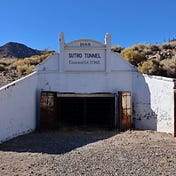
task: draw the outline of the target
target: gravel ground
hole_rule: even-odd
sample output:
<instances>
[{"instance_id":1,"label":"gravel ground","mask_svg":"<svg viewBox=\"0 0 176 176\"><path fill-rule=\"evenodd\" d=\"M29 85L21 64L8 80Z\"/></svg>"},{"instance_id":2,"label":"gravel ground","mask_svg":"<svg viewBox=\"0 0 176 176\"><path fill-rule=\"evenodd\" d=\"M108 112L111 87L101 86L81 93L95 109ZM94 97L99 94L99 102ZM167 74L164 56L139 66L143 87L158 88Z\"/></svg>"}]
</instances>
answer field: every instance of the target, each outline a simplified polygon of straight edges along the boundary
<instances>
[{"instance_id":1,"label":"gravel ground","mask_svg":"<svg viewBox=\"0 0 176 176\"><path fill-rule=\"evenodd\" d=\"M33 175L54 175L63 175L80 176L78 175L100 176L119 175L128 176L132 175L139 176L176 176L176 138L173 138L170 134L153 132L151 131L129 131L118 134L114 132L93 130L86 131L74 130L64 130L60 131L47 131L37 132L22 136L7 142L0 145L0 176L13 176L22 175L26 176Z\"/></svg>"}]
</instances>

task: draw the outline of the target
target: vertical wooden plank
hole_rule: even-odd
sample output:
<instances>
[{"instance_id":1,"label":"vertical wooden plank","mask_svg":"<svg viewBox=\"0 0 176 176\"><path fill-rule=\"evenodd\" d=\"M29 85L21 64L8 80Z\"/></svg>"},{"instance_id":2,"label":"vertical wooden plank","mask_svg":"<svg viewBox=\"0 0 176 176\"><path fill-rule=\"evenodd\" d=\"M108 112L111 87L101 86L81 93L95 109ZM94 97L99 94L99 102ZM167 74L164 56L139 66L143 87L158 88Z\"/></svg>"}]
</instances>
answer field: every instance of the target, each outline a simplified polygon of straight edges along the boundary
<instances>
[{"instance_id":1,"label":"vertical wooden plank","mask_svg":"<svg viewBox=\"0 0 176 176\"><path fill-rule=\"evenodd\" d=\"M52 128L54 125L54 118L55 116L54 109L55 93L53 92L41 92L40 109L40 127L45 129Z\"/></svg>"},{"instance_id":2,"label":"vertical wooden plank","mask_svg":"<svg viewBox=\"0 0 176 176\"><path fill-rule=\"evenodd\" d=\"M118 99L118 110L119 114L118 112L119 118L119 129L121 132L122 128L122 123L121 125L122 117L122 92L119 92Z\"/></svg>"},{"instance_id":3,"label":"vertical wooden plank","mask_svg":"<svg viewBox=\"0 0 176 176\"><path fill-rule=\"evenodd\" d=\"M119 107L118 102L118 94L115 94L114 99L115 97L115 104L114 102L115 107L114 110L115 108L114 121L114 128L117 129L119 125L119 121L118 118L119 120L118 111Z\"/></svg>"},{"instance_id":4,"label":"vertical wooden plank","mask_svg":"<svg viewBox=\"0 0 176 176\"><path fill-rule=\"evenodd\" d=\"M120 130L122 131L127 130L132 128L132 109L131 96L131 92L127 91L123 91L125 92L119 92L119 109L120 125Z\"/></svg>"}]
</instances>

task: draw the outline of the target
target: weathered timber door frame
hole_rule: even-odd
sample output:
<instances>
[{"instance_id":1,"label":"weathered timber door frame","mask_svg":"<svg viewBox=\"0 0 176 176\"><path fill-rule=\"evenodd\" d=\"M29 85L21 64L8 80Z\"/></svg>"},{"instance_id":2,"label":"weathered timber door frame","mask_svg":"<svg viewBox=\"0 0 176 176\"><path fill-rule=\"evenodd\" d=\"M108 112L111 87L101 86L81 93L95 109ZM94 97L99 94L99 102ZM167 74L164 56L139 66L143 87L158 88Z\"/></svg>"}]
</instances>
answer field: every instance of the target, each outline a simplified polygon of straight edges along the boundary
<instances>
[{"instance_id":1,"label":"weathered timber door frame","mask_svg":"<svg viewBox=\"0 0 176 176\"><path fill-rule=\"evenodd\" d=\"M56 92L43 91L41 92L40 101L40 117L39 128L53 128L53 123L54 125L53 121L55 120L55 104Z\"/></svg>"},{"instance_id":2,"label":"weathered timber door frame","mask_svg":"<svg viewBox=\"0 0 176 176\"><path fill-rule=\"evenodd\" d=\"M120 131L124 131L127 130L132 129L133 124L132 119L132 99L131 92L129 91L120 91L119 94L118 102L119 104L118 103L119 107L118 105L119 109L118 107L119 113L118 113L119 115L119 127Z\"/></svg>"},{"instance_id":3,"label":"weathered timber door frame","mask_svg":"<svg viewBox=\"0 0 176 176\"><path fill-rule=\"evenodd\" d=\"M119 110L118 112L119 106L118 93L115 93L115 98L114 96L115 100L115 109L114 107L115 111L114 114L115 112L114 117L114 127L117 131L117 129L121 130L119 128L120 124L119 117Z\"/></svg>"}]
</instances>

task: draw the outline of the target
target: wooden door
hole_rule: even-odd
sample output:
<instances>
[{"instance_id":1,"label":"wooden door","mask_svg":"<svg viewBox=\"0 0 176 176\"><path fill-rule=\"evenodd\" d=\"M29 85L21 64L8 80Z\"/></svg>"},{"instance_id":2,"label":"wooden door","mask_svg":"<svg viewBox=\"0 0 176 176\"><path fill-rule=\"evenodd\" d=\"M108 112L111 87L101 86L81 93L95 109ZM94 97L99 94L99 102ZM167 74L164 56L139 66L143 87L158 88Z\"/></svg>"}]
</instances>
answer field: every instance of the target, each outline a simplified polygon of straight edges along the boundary
<instances>
[{"instance_id":1,"label":"wooden door","mask_svg":"<svg viewBox=\"0 0 176 176\"><path fill-rule=\"evenodd\" d=\"M55 116L55 111L54 107L55 103L55 93L53 92L41 92L40 107L40 127L41 129L45 129L52 128L54 124Z\"/></svg>"},{"instance_id":2,"label":"wooden door","mask_svg":"<svg viewBox=\"0 0 176 176\"><path fill-rule=\"evenodd\" d=\"M124 131L127 130L132 129L132 103L131 92L127 91L123 92L119 92L119 110L120 126L120 131Z\"/></svg>"}]
</instances>

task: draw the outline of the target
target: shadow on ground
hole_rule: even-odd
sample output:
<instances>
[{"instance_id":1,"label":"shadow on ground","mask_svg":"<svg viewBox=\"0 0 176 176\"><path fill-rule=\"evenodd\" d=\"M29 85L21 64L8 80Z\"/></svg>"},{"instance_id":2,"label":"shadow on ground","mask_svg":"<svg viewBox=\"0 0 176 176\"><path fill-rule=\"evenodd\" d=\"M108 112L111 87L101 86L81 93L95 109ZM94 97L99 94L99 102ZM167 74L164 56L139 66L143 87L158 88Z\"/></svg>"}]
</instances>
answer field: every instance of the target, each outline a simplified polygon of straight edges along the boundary
<instances>
[{"instance_id":1,"label":"shadow on ground","mask_svg":"<svg viewBox=\"0 0 176 176\"><path fill-rule=\"evenodd\" d=\"M0 144L0 149L1 151L22 152L41 153L54 154L63 154L75 149L97 141L109 138L118 133L114 131L105 131L93 130L87 131L89 130L84 131L80 130L58 130L56 131L44 131L36 132L21 136L6 142L2 144Z\"/></svg>"}]
</instances>

